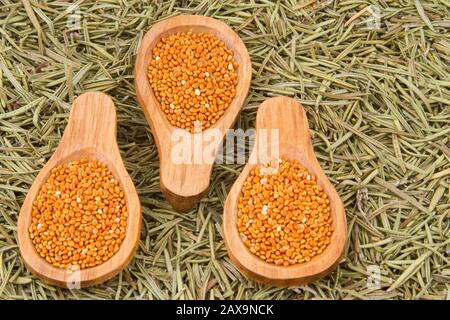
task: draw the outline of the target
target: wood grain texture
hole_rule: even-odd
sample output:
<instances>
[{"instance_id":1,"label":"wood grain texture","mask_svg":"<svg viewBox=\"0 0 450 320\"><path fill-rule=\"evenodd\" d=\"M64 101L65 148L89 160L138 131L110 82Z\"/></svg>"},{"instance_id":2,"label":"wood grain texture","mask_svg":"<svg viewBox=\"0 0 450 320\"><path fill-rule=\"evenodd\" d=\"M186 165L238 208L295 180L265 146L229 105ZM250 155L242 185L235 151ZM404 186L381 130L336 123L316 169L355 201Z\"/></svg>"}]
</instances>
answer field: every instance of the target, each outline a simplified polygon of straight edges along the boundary
<instances>
[{"instance_id":1,"label":"wood grain texture","mask_svg":"<svg viewBox=\"0 0 450 320\"><path fill-rule=\"evenodd\" d=\"M233 126L241 110L250 85L252 69L249 54L243 42L234 31L223 22L208 17L187 15L170 18L154 25L148 32L142 41L138 53L135 65L135 84L138 101L143 110L151 128L158 148L160 160L160 179L161 189L166 198L177 211L186 211L196 204L206 193L209 186L213 163L199 163L193 159L184 163L178 163L172 160L171 154L177 142L172 140L174 130L180 130L171 125L160 107L159 103L153 93L147 77L148 65L152 57L152 49L162 37L179 32L191 32L195 33L202 32L213 34L225 42L226 46L234 52L236 61L239 65L238 72L238 82L236 90L236 96L224 114L217 123L203 132L206 136L210 130L218 130L219 134L218 139L214 140L214 145L204 146L201 151L208 147L209 152L215 153L228 129ZM191 134L187 131L189 142L193 143L197 134Z\"/></svg>"},{"instance_id":2,"label":"wood grain texture","mask_svg":"<svg viewBox=\"0 0 450 320\"><path fill-rule=\"evenodd\" d=\"M232 187L225 202L223 222L224 238L228 253L234 264L247 276L259 282L277 286L294 286L311 282L329 273L337 264L343 252L346 239L346 218L343 204L336 191L322 170L314 152L310 136L306 114L300 103L293 99L285 97L275 97L267 100L259 106L256 122L256 134L255 145L248 162ZM237 205L243 184L250 172L256 165L278 157L285 156L290 159L296 159L313 174L317 179L318 184L322 186L329 197L333 222L334 231L332 235L330 244L323 253L302 264L285 267L267 263L251 253L241 239L236 225L237 213ZM272 140L261 139L263 133L263 129L278 129L279 135L278 144L276 139Z\"/></svg>"},{"instance_id":3,"label":"wood grain texture","mask_svg":"<svg viewBox=\"0 0 450 320\"><path fill-rule=\"evenodd\" d=\"M103 282L111 278L121 271L131 260L136 250L140 236L141 224L141 206L134 185L125 168L118 148L116 136L116 115L114 103L109 96L98 92L89 92L80 96L73 102L68 123L61 140L53 155L37 176L26 197L19 215L17 228L19 247L24 263L31 272L49 284L65 287L72 286L79 282L82 288ZM118 252L110 259L101 265L91 268L81 270L76 273L52 266L39 256L29 236L28 229L32 218L31 214L33 201L50 174L51 170L57 165L80 159L97 160L105 163L119 181L124 191L129 215L126 235Z\"/></svg>"}]
</instances>

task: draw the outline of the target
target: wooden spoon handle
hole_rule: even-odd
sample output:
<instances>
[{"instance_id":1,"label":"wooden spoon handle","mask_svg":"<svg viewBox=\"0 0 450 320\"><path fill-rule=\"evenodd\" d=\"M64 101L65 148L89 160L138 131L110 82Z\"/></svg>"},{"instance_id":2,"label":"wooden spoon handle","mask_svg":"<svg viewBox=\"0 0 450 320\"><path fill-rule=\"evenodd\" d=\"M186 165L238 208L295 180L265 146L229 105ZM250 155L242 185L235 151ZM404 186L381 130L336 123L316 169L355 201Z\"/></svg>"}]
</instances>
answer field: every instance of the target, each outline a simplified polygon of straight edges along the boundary
<instances>
[{"instance_id":1,"label":"wooden spoon handle","mask_svg":"<svg viewBox=\"0 0 450 320\"><path fill-rule=\"evenodd\" d=\"M61 143L64 147L59 149L68 154L75 150L79 150L85 148L90 148L99 149L104 151L109 150L112 146L116 147L116 113L114 104L112 100L108 95L98 92L89 92L81 95L75 99L72 105L68 124L64 132Z\"/></svg>"},{"instance_id":2,"label":"wooden spoon handle","mask_svg":"<svg viewBox=\"0 0 450 320\"><path fill-rule=\"evenodd\" d=\"M212 168L212 164L179 164L173 159L173 155L167 155L163 152L160 158L160 180L161 190L174 209L180 212L186 212L196 204L205 195L208 190Z\"/></svg>"},{"instance_id":3,"label":"wooden spoon handle","mask_svg":"<svg viewBox=\"0 0 450 320\"><path fill-rule=\"evenodd\" d=\"M286 156L295 156L290 151L295 152L300 149L310 157L315 158L311 141L307 117L303 108L297 100L287 97L275 97L267 100L262 103L258 110L256 122L256 144L252 156L254 161L257 156L259 162L263 162L269 159L277 158L287 152ZM280 143L283 143L282 148Z\"/></svg>"}]
</instances>

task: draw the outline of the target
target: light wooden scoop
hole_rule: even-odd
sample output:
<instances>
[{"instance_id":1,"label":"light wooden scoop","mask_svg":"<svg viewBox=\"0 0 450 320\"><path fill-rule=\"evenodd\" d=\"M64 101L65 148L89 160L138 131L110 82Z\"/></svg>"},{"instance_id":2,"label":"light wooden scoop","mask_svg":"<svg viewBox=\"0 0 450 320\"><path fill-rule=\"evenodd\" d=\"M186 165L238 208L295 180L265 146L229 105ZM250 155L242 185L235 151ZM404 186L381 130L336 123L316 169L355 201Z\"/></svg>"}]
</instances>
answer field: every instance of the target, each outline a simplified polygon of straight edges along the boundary
<instances>
[{"instance_id":1,"label":"light wooden scoop","mask_svg":"<svg viewBox=\"0 0 450 320\"><path fill-rule=\"evenodd\" d=\"M141 217L141 206L135 188L124 166L116 140L116 115L115 106L112 100L108 95L97 92L90 92L81 95L73 102L68 123L58 147L50 159L37 176L25 199L19 215L17 229L20 250L24 263L31 272L46 282L57 286L73 288L91 286L105 281L111 278L121 271L130 261L134 255L140 237ZM63 269L52 266L37 253L28 232L32 217L32 205L36 196L49 176L52 169L57 165L80 159L97 160L105 163L119 181L124 191L129 216L126 235L118 252L106 262L98 266L77 271Z\"/></svg>"},{"instance_id":2,"label":"light wooden scoop","mask_svg":"<svg viewBox=\"0 0 450 320\"><path fill-rule=\"evenodd\" d=\"M187 211L197 203L207 192L213 165L210 161L198 161L198 154L205 155L215 154L226 132L235 122L241 110L250 85L252 68L248 52L243 42L234 31L223 22L208 17L187 15L174 17L155 24L148 32L143 39L139 49L135 66L135 84L138 101L143 110L152 130L158 148L160 160L160 180L161 190L174 209L181 211ZM170 124L162 110L152 90L147 76L149 63L152 58L152 49L162 37L175 33L188 32L198 33L202 32L213 34L225 42L226 46L234 52L234 58L239 65L238 72L238 82L234 99L222 117L212 126L203 132L206 137L213 130L217 130L217 134L214 140L206 141L195 150L190 158L182 163L173 160L172 153L179 141L172 138L176 136L173 130L180 130ZM201 134L191 134L186 130L187 144L194 145L200 138Z\"/></svg>"},{"instance_id":3,"label":"light wooden scoop","mask_svg":"<svg viewBox=\"0 0 450 320\"><path fill-rule=\"evenodd\" d=\"M223 220L224 238L228 253L232 261L245 275L259 282L277 286L294 286L304 284L315 280L329 273L337 264L343 252L346 238L346 219L343 204L334 188L322 170L315 156L311 141L306 114L300 103L293 99L285 97L277 97L266 100L260 107L257 114L255 146L245 167L231 189L225 203ZM312 258L309 262L286 267L267 263L250 252L243 242L237 228L237 205L243 184L252 169L258 164L280 157L281 156L296 160L317 178L318 184L323 187L329 198L330 202L334 231L331 238L331 242L322 254ZM272 137L271 132L277 132L270 129L278 129L278 144L275 133ZM267 140L265 135L264 130L267 134Z\"/></svg>"}]
</instances>

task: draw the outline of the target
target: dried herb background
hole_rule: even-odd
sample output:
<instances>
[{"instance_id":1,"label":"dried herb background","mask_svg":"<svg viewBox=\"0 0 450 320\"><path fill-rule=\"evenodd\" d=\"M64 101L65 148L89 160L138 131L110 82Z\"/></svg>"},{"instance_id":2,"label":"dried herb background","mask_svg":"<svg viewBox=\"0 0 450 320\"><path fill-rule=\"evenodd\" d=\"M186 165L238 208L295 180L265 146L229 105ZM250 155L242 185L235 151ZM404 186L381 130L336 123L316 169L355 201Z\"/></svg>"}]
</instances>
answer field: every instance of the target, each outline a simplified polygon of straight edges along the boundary
<instances>
[{"instance_id":1,"label":"dried herb background","mask_svg":"<svg viewBox=\"0 0 450 320\"><path fill-rule=\"evenodd\" d=\"M0 0L0 299L194 299L450 299L450 225L449 221L450 131L450 63L450 6L446 0L414 1L383 0L303 1L153 1L137 0L79 1ZM296 97L305 105L313 135L314 148L322 166L344 201L348 219L348 242L342 262L330 276L307 286L283 289L256 284L240 274L228 259L221 235L221 222L224 199L243 165L216 165L208 196L188 214L176 214L160 194L158 155L150 130L136 101L133 83L133 64L137 48L144 34L155 21L179 14L202 14L223 20L239 33L250 53L253 66L253 79L245 107L235 128L253 128L258 105L267 97L281 95ZM128 170L137 188L143 208L142 238L136 257L121 274L103 285L81 290L66 290L46 285L29 274L20 259L16 236L16 223L19 210L33 180L57 146L67 121L71 103L78 94L93 90L105 91L113 97L118 110L118 133L120 148ZM374 268L381 271L380 288L369 284Z\"/></svg>"}]
</instances>

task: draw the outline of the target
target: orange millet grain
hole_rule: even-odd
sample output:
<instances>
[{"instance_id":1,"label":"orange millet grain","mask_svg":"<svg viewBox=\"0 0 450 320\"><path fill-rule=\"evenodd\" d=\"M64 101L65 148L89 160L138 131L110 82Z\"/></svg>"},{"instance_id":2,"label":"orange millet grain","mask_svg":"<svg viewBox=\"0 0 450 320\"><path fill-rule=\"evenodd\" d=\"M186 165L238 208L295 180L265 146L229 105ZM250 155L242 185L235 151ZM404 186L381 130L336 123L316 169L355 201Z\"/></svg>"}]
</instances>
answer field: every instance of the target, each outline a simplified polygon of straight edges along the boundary
<instances>
[{"instance_id":1,"label":"orange millet grain","mask_svg":"<svg viewBox=\"0 0 450 320\"><path fill-rule=\"evenodd\" d=\"M125 237L128 215L123 189L106 165L97 161L80 160L59 165L52 169L50 176L42 187L33 204L32 213L32 220L29 230L29 234L39 255L52 265L61 268L77 267L81 269L97 266L111 258L119 249L122 242Z\"/></svg>"},{"instance_id":2,"label":"orange millet grain","mask_svg":"<svg viewBox=\"0 0 450 320\"><path fill-rule=\"evenodd\" d=\"M237 227L242 239L251 252L263 260L271 264L287 266L307 262L313 257L323 252L330 242L330 238L333 231L329 200L322 187L317 184L313 176L295 160L289 160L285 158L265 163L253 169L244 183L241 196L238 202Z\"/></svg>"},{"instance_id":3,"label":"orange millet grain","mask_svg":"<svg viewBox=\"0 0 450 320\"><path fill-rule=\"evenodd\" d=\"M157 43L152 53L152 59L148 67L148 78L154 93L169 121L172 125L193 132L198 132L206 129L213 125L222 116L236 94L237 72L238 65L233 57L233 52L225 46L224 42L212 34L187 32L174 34L163 38Z\"/></svg>"}]
</instances>

